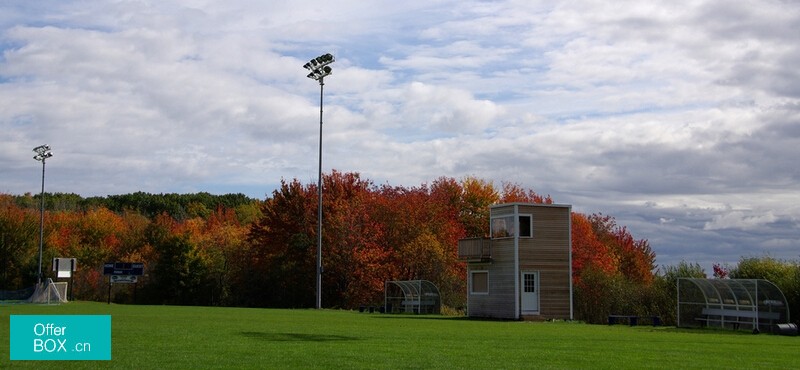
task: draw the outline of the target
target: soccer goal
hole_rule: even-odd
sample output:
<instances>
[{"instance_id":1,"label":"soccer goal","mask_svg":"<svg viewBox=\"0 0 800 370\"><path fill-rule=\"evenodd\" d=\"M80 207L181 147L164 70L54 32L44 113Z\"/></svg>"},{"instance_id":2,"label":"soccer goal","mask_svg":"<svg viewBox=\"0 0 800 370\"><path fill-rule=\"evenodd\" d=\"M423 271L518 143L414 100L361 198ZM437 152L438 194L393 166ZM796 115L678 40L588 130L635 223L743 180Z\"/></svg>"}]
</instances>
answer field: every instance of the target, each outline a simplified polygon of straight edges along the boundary
<instances>
[{"instance_id":1,"label":"soccer goal","mask_svg":"<svg viewBox=\"0 0 800 370\"><path fill-rule=\"evenodd\" d=\"M46 282L37 284L34 292L28 300L29 303L54 304L67 303L67 282L54 282L49 277Z\"/></svg>"}]
</instances>

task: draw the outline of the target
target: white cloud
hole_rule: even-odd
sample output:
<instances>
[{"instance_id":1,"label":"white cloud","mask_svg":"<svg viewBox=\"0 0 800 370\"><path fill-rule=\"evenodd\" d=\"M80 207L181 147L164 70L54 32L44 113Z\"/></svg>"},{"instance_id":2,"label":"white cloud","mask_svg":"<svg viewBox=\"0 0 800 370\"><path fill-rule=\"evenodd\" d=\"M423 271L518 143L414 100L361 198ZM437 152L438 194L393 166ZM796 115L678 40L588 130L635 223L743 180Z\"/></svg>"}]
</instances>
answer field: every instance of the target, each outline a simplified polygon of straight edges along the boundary
<instances>
[{"instance_id":1,"label":"white cloud","mask_svg":"<svg viewBox=\"0 0 800 370\"><path fill-rule=\"evenodd\" d=\"M417 129L425 130L431 128L435 130L451 133L471 133L481 131L497 118L501 111L493 102L485 100L476 100L467 92L462 90L428 85L418 82L413 82L404 89L401 99L402 106L399 113L410 120L402 125L406 128L413 130L416 125Z\"/></svg>"},{"instance_id":2,"label":"white cloud","mask_svg":"<svg viewBox=\"0 0 800 370\"><path fill-rule=\"evenodd\" d=\"M720 215L716 215L713 219L705 224L704 230L715 230L735 228L746 230L751 230L776 221L777 217L771 212L767 212L759 214L751 214L750 212L738 211L731 211Z\"/></svg>"}]
</instances>

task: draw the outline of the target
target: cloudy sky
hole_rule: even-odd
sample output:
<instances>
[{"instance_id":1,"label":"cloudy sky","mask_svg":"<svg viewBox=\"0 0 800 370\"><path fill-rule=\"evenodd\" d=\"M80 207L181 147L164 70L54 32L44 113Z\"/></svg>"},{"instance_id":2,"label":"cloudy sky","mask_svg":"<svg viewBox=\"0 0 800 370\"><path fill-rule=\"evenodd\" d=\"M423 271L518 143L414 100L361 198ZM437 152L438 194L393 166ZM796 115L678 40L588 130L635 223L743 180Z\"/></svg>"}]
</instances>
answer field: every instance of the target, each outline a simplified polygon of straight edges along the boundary
<instances>
[{"instance_id":1,"label":"cloudy sky","mask_svg":"<svg viewBox=\"0 0 800 370\"><path fill-rule=\"evenodd\" d=\"M263 199L284 178L316 182L319 132L319 86L302 67L311 58L330 52L336 56L333 74L324 80L324 170L353 171L379 184L414 186L445 176L459 179L470 175L499 183L514 182L573 206L578 212L611 214L637 237L649 239L661 265L696 261L709 270L712 263L735 264L741 256L800 257L800 4L795 1L491 1L335 1L299 4L288 1L227 0L47 1L5 0L0 3L0 193L39 192L42 166L32 159L32 147L50 143L55 156L47 161L46 191L101 196L139 191L239 193Z\"/></svg>"}]
</instances>

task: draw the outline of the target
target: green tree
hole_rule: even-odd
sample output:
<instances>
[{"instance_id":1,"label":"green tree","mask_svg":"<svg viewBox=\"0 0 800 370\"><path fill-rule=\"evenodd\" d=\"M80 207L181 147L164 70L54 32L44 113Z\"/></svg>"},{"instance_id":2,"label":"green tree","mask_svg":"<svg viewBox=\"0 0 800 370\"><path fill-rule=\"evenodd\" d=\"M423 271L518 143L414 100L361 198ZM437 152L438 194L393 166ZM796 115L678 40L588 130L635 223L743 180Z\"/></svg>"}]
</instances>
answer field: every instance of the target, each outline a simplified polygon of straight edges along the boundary
<instances>
[{"instance_id":1,"label":"green tree","mask_svg":"<svg viewBox=\"0 0 800 370\"><path fill-rule=\"evenodd\" d=\"M689 263L685 261L681 261L678 265L661 267L655 276L654 282L651 288L652 303L653 309L651 311L660 315L665 324L670 325L675 325L676 321L677 293L677 284L679 278L706 278L706 274L703 268L697 263Z\"/></svg>"},{"instance_id":2,"label":"green tree","mask_svg":"<svg viewBox=\"0 0 800 370\"><path fill-rule=\"evenodd\" d=\"M796 261L789 261L776 259L769 256L761 257L742 257L737 266L730 271L730 277L734 279L765 279L775 284L783 293L786 297L790 310L790 317L795 323L800 323L800 262Z\"/></svg>"},{"instance_id":3,"label":"green tree","mask_svg":"<svg viewBox=\"0 0 800 370\"><path fill-rule=\"evenodd\" d=\"M175 222L163 214L157 221L150 225L148 232L149 242L152 246L157 256L155 261L149 267L153 278L148 286L148 295L155 303L183 305L210 305L212 292L206 264L195 245L191 241L188 234L179 234L173 233Z\"/></svg>"}]
</instances>

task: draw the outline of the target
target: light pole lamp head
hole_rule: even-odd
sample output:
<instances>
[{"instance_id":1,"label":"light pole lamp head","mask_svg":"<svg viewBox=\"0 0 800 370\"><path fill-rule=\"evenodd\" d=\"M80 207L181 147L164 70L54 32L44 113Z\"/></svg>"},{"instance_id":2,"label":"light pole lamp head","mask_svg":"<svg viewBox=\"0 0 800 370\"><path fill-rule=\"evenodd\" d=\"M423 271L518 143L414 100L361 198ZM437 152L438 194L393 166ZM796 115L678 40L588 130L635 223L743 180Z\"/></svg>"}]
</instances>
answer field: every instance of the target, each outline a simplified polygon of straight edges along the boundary
<instances>
[{"instance_id":1,"label":"light pole lamp head","mask_svg":"<svg viewBox=\"0 0 800 370\"><path fill-rule=\"evenodd\" d=\"M311 72L306 77L316 80L320 80L332 73L332 68L328 65L335 61L334 55L327 53L308 61L303 67L309 70Z\"/></svg>"},{"instance_id":2,"label":"light pole lamp head","mask_svg":"<svg viewBox=\"0 0 800 370\"><path fill-rule=\"evenodd\" d=\"M49 150L51 149L49 145L45 144L46 145L41 145L33 149L34 152L37 153L33 158L38 161L43 161L47 158L53 157L53 153Z\"/></svg>"}]
</instances>

